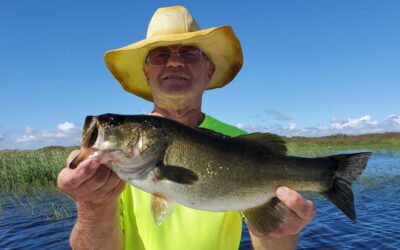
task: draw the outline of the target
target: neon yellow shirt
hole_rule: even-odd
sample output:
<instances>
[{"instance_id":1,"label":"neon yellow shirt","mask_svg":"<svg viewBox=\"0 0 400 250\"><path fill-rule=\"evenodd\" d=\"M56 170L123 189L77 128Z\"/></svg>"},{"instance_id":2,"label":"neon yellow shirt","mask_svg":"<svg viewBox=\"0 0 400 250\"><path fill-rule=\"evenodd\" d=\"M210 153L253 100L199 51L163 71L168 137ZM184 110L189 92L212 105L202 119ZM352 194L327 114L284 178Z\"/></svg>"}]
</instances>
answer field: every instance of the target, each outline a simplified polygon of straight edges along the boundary
<instances>
[{"instance_id":1,"label":"neon yellow shirt","mask_svg":"<svg viewBox=\"0 0 400 250\"><path fill-rule=\"evenodd\" d=\"M235 211L223 212L211 212L192 209L176 203L173 213L166 219L162 225L158 226L154 223L150 208L151 195L130 185L126 185L126 187L120 198L120 220L124 235L124 249L172 250L221 249L238 249L240 242L242 227L242 218L239 212ZM206 128L232 137L247 133L241 129L225 124L207 115L199 127Z\"/></svg>"}]
</instances>

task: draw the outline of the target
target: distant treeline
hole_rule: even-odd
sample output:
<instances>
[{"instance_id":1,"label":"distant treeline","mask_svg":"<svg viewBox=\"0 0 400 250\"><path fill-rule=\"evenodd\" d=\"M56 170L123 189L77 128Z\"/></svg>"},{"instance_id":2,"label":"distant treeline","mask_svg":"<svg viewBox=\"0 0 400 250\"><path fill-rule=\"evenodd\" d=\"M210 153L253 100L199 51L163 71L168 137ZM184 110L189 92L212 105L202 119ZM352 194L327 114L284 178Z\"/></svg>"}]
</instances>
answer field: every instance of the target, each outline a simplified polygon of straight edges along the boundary
<instances>
[{"instance_id":1,"label":"distant treeline","mask_svg":"<svg viewBox=\"0 0 400 250\"><path fill-rule=\"evenodd\" d=\"M298 136L290 137L284 137L285 141L292 143L317 143L325 145L329 145L352 144L359 144L372 143L391 142L398 143L400 139L400 132L389 132L387 133L376 133L356 135L352 135L338 134L329 136L319 137L302 137Z\"/></svg>"},{"instance_id":2,"label":"distant treeline","mask_svg":"<svg viewBox=\"0 0 400 250\"><path fill-rule=\"evenodd\" d=\"M348 135L340 134L322 137L283 137L288 148L288 155L310 156L314 157L328 154L339 151L361 151L384 152L386 153L391 152L400 152L400 133L380 133L356 135Z\"/></svg>"},{"instance_id":3,"label":"distant treeline","mask_svg":"<svg viewBox=\"0 0 400 250\"><path fill-rule=\"evenodd\" d=\"M14 190L27 191L44 187L49 188L56 188L56 181L58 173L65 167L66 159L70 152L75 149L79 149L79 147L70 147L52 146L34 150L4 150L0 151L0 191ZM287 144L289 150L288 155L311 156L318 156L330 154L337 151L357 150L380 151L393 151L400 152L400 133L383 133L381 134L367 134L354 136L346 135L335 135L324 137L283 137Z\"/></svg>"}]
</instances>

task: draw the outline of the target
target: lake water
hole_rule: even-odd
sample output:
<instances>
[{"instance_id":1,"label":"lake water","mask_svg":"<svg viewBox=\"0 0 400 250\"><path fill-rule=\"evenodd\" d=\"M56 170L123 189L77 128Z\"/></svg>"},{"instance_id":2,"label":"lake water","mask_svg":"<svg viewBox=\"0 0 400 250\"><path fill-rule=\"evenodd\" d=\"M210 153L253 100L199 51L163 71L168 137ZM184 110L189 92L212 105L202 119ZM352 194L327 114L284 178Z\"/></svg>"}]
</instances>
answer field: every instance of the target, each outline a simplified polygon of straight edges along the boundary
<instances>
[{"instance_id":1,"label":"lake water","mask_svg":"<svg viewBox=\"0 0 400 250\"><path fill-rule=\"evenodd\" d=\"M297 249L400 249L400 154L380 153L375 153L372 157L365 172L353 186L355 197L357 216L357 222L353 223L332 204L325 199L312 195L308 197L314 201L317 209L317 215L311 223L303 232ZM68 243L69 234L75 221L75 205L71 200L56 192L43 191L23 195L9 194L0 194L0 249L70 249ZM251 242L246 228L244 228L240 249L251 249Z\"/></svg>"}]
</instances>

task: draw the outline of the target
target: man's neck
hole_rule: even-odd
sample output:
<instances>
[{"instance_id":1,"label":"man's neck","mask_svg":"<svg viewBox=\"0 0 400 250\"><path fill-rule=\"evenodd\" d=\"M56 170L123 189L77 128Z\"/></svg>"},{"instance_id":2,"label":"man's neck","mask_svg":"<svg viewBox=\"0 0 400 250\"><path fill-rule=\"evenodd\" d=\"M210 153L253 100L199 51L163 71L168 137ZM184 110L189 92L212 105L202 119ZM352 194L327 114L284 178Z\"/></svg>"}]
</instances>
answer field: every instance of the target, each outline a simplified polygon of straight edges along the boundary
<instances>
[{"instance_id":1,"label":"man's neck","mask_svg":"<svg viewBox=\"0 0 400 250\"><path fill-rule=\"evenodd\" d=\"M151 113L152 115L156 115L168 118L177 121L190 127L196 127L201 124L205 117L201 110L200 105L199 107L191 108L185 108L173 110L166 110L156 105L155 104L154 109Z\"/></svg>"},{"instance_id":2,"label":"man's neck","mask_svg":"<svg viewBox=\"0 0 400 250\"><path fill-rule=\"evenodd\" d=\"M175 120L190 127L196 127L201 124L205 117L201 110L202 99L201 95L197 96L193 96L187 95L180 97L175 97L160 95L153 93L154 103L154 109L151 114L160 116Z\"/></svg>"}]
</instances>

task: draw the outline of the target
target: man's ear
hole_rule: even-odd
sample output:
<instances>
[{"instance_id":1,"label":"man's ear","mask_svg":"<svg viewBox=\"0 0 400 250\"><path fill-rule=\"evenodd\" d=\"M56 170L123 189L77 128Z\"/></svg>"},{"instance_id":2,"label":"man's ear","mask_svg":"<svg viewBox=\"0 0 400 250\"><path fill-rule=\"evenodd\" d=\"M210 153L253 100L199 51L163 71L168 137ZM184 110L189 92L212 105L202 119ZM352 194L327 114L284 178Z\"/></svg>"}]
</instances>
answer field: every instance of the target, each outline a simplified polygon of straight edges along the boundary
<instances>
[{"instance_id":1,"label":"man's ear","mask_svg":"<svg viewBox=\"0 0 400 250\"><path fill-rule=\"evenodd\" d=\"M148 85L148 65L145 63L143 66L143 71L145 75L147 81L146 81Z\"/></svg>"},{"instance_id":2,"label":"man's ear","mask_svg":"<svg viewBox=\"0 0 400 250\"><path fill-rule=\"evenodd\" d=\"M209 81L211 80L213 75L215 71L215 65L212 63L209 64L208 75Z\"/></svg>"}]
</instances>

